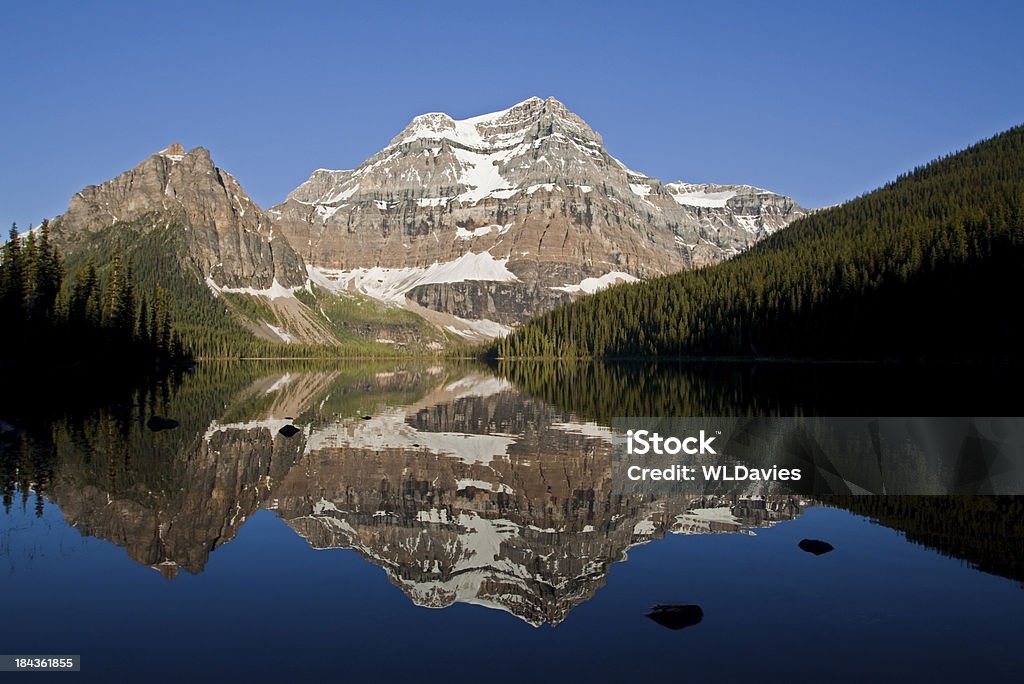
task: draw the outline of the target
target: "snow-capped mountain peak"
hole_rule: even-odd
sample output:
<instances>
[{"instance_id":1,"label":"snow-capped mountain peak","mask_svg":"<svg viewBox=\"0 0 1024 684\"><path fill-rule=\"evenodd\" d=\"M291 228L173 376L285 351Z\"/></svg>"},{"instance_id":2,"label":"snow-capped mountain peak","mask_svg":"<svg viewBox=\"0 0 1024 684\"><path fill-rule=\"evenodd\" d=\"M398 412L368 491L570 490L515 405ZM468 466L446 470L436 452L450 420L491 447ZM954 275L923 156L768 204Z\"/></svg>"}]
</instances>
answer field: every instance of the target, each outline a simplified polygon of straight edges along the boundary
<instances>
[{"instance_id":1,"label":"snow-capped mountain peak","mask_svg":"<svg viewBox=\"0 0 1024 684\"><path fill-rule=\"evenodd\" d=\"M452 264L469 252L505 262L514 280L431 283L403 291L403 300L470 320L485 319L509 326L589 289L581 283L610 283L635 278L641 279L712 263L735 253L805 213L791 199L748 186L666 184L628 167L608 153L599 134L557 99L532 97L506 109L459 120L440 111L416 116L386 147L351 171L319 170L268 213L311 266L336 272L340 282L365 282L355 276L380 268L392 274Z\"/></svg>"}]
</instances>

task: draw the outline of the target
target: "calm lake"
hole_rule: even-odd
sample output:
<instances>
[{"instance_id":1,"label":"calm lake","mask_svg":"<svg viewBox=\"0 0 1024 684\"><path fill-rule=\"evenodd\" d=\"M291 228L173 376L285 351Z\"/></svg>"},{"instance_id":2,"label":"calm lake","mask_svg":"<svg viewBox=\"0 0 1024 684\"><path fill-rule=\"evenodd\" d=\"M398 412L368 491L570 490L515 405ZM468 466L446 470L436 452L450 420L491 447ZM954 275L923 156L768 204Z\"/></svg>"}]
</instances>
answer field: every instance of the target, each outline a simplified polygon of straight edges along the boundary
<instances>
[{"instance_id":1,"label":"calm lake","mask_svg":"<svg viewBox=\"0 0 1024 684\"><path fill-rule=\"evenodd\" d=\"M1024 503L1020 497L807 497L753 489L717 495L622 495L613 488L610 425L614 416L980 416L1021 415L1016 377L960 371L899 372L879 367L707 364L644 366L517 364L498 367L409 363L337 365L201 364L175 386L47 420L15 415L0 424L4 497L0 520L0 595L8 611L0 626L0 654L81 654L81 673L37 675L86 681L346 681L371 677L387 681L609 681L613 680L972 681L996 677L1019 679L1024 662ZM832 548L810 548L803 540L822 540Z\"/></svg>"}]
</instances>

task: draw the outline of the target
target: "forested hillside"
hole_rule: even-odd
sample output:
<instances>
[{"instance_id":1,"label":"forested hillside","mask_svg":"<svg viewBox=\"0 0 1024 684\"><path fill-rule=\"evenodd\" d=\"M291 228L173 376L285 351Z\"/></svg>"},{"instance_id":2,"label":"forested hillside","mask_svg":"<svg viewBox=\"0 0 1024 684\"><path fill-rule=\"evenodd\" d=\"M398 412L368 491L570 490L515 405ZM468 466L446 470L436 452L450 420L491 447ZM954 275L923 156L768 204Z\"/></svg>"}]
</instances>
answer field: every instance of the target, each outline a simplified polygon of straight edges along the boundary
<instances>
[{"instance_id":1,"label":"forested hillside","mask_svg":"<svg viewBox=\"0 0 1024 684\"><path fill-rule=\"evenodd\" d=\"M112 253L102 276L92 259L87 259L68 276L65 262L51 239L49 224L44 222L39 229L21 237L13 226L0 255L0 317L3 321L4 333L0 338L0 355L3 365L22 370L33 363L42 364L42 369L103 366L110 372L141 375L165 371L188 360L189 352L174 329L167 291L159 286L142 288L131 266L119 251Z\"/></svg>"},{"instance_id":2,"label":"forested hillside","mask_svg":"<svg viewBox=\"0 0 1024 684\"><path fill-rule=\"evenodd\" d=\"M1018 321L1022 312L1020 267L1024 265L1024 127L1017 127L968 149L921 167L880 189L848 203L802 218L734 259L715 266L635 284L613 287L540 316L489 348L490 355L502 357L752 356L860 360L1020 360L1024 341Z\"/></svg>"},{"instance_id":3,"label":"forested hillside","mask_svg":"<svg viewBox=\"0 0 1024 684\"><path fill-rule=\"evenodd\" d=\"M90 261L96 264L102 279L108 276L113 256L119 253L132 270L140 288L151 291L158 287L166 293L166 304L174 321L174 330L185 344L200 358L382 356L395 354L395 350L376 343L347 330L329 328L330 344L308 344L275 342L256 336L253 331L265 323L283 326L267 299L259 296L225 291L215 296L196 270L189 265L185 227L172 222L153 228L154 219L147 216L135 221L119 222L107 229L78 236L67 257L68 273L75 272Z\"/></svg>"}]
</instances>

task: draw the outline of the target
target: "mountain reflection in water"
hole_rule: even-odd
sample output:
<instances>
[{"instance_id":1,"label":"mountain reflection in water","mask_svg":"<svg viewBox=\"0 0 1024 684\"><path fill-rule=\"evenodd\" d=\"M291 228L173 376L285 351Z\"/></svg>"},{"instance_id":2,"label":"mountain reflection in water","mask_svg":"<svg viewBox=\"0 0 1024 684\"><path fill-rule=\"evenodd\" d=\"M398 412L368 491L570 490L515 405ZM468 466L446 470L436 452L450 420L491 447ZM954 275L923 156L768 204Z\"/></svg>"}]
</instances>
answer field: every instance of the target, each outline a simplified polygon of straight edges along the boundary
<instances>
[{"instance_id":1,"label":"mountain reflection in water","mask_svg":"<svg viewBox=\"0 0 1024 684\"><path fill-rule=\"evenodd\" d=\"M168 577L202 571L213 551L233 539L254 511L272 510L315 549L349 548L385 570L392 583L418 605L438 608L463 603L504 610L533 625L557 624L604 585L611 564L625 559L629 548L671 535L730 533L755 534L757 529L796 518L815 501L757 488L717 496L620 494L613 492L611 433L605 425L611 399L602 395L600 409L588 413L585 383L576 383L577 396L566 403L534 377L519 380L532 394L484 369L412 365L384 370L367 367L282 371L255 376L253 369L202 369L168 397L139 396L132 406L102 411L85 419L56 421L48 430L23 429L18 446L4 449L8 486L4 501L10 507L19 481L24 495L34 488L59 506L66 520L82 534L113 541L137 562L152 566ZM718 390L692 383L685 388L700 401L729 395L730 387ZM1016 552L998 573L1016 576L1023 554ZM157 431L148 428L157 414L180 424ZM789 411L793 407L756 405L739 410ZM605 369L593 377L607 384Z\"/></svg>"},{"instance_id":2,"label":"mountain reflection in water","mask_svg":"<svg viewBox=\"0 0 1024 684\"><path fill-rule=\"evenodd\" d=\"M653 499L612 494L610 431L518 391L511 383L478 369L453 374L439 366L367 373L355 380L338 371L286 372L257 379L236 393L200 433L185 416L188 387L163 410L171 417L181 417L182 427L153 434L137 420L121 426L109 415L85 427L60 427L53 443L58 456L44 491L80 533L114 541L132 557L172 578L181 570L200 573L213 550L231 540L256 509L271 509L315 548L351 548L386 571L392 582L420 606L443 607L459 602L505 610L532 624L556 624L604 583L610 564L625 558L628 548L671 534L740 533L795 517L810 502L787 496L678 497ZM279 430L293 424L298 431L287 437Z\"/></svg>"}]
</instances>

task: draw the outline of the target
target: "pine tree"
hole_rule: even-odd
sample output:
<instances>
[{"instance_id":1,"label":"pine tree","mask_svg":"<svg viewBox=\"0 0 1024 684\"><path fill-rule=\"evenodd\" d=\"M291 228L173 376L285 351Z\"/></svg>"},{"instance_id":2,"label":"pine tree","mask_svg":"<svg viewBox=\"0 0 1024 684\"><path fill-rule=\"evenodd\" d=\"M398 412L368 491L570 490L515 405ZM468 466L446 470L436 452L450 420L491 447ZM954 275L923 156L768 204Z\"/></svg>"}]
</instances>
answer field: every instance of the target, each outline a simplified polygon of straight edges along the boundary
<instances>
[{"instance_id":1,"label":"pine tree","mask_svg":"<svg viewBox=\"0 0 1024 684\"><path fill-rule=\"evenodd\" d=\"M0 284L0 311L5 321L16 326L23 318L24 310L24 271L21 248L22 244L16 225L12 224L8 241L4 244L2 252L3 272Z\"/></svg>"}]
</instances>

